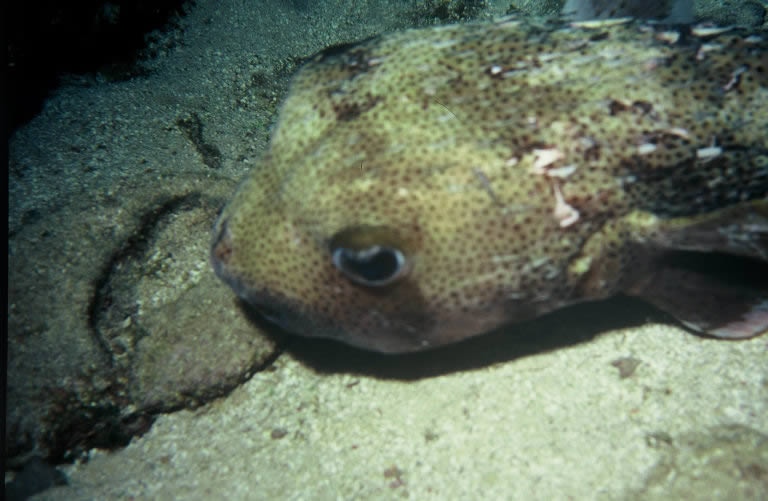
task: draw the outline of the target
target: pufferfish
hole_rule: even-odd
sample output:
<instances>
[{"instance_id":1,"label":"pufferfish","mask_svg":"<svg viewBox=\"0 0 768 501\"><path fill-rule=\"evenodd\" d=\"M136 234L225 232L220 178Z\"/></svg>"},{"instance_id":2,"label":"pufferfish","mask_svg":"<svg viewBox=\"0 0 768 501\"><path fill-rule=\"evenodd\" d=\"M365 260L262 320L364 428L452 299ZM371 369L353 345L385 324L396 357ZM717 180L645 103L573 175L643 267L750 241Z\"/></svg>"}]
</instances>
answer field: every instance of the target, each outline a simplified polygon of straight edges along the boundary
<instances>
[{"instance_id":1,"label":"pufferfish","mask_svg":"<svg viewBox=\"0 0 768 501\"><path fill-rule=\"evenodd\" d=\"M687 328L720 338L747 338L768 330L768 34L751 29L662 24L624 18L581 22L504 19L492 23L455 25L409 30L322 52L295 75L268 150L214 223L211 259L215 272L245 301L278 325L299 335L326 337L379 352L409 352L437 347L579 302L623 294L639 296L679 319Z\"/></svg>"}]
</instances>

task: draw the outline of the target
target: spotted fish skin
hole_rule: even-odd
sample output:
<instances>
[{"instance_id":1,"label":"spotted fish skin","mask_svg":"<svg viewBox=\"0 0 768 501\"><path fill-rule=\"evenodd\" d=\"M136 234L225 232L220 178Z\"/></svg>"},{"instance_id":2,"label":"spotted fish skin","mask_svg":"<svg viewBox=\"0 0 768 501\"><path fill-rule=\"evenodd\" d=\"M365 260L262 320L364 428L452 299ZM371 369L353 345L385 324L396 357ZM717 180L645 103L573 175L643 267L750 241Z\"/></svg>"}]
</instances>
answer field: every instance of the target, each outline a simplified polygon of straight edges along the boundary
<instances>
[{"instance_id":1,"label":"spotted fish skin","mask_svg":"<svg viewBox=\"0 0 768 501\"><path fill-rule=\"evenodd\" d=\"M695 329L726 337L746 337L760 333L768 323L768 289L752 284L745 291L724 293L722 301L743 298L726 319L698 317L689 305L674 305L655 292L666 276L686 277L695 282L699 275L660 274L666 256L680 251L715 252L741 256L763 272L768 249L768 34L752 31L701 27L669 28L626 19L578 23L505 20L490 24L455 25L402 32L322 53L296 75L269 148L215 224L211 260L215 271L240 297L286 329L302 335L334 338L367 349L388 352L421 350L460 340L512 321L528 319L566 305L625 292L642 296L673 313Z\"/></svg>"}]
</instances>

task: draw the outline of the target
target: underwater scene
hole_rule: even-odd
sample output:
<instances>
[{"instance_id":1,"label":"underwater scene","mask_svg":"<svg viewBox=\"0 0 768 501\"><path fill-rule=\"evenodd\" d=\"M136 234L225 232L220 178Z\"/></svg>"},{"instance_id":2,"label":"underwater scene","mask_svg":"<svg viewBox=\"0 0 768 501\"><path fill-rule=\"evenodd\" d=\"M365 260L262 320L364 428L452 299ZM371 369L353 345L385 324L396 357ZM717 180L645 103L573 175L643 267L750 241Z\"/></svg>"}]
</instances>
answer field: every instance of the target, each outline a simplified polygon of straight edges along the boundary
<instances>
[{"instance_id":1,"label":"underwater scene","mask_svg":"<svg viewBox=\"0 0 768 501\"><path fill-rule=\"evenodd\" d=\"M728 499L768 499L768 77L768 3L763 1L449 0L344 0L174 1L154 3L106 2L81 7L15 8L9 46L8 152L9 212L5 497L12 500L161 499Z\"/></svg>"}]
</instances>

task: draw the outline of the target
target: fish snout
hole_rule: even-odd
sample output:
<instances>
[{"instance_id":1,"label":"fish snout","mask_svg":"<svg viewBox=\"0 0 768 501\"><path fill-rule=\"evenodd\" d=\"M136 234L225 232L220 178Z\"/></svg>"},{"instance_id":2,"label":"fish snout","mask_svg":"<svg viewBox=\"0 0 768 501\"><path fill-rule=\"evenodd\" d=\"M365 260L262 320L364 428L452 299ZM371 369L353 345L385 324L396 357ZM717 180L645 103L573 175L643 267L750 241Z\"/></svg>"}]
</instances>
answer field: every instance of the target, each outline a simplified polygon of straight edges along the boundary
<instances>
[{"instance_id":1,"label":"fish snout","mask_svg":"<svg viewBox=\"0 0 768 501\"><path fill-rule=\"evenodd\" d=\"M248 301L252 301L252 287L249 287L248 283L242 270L236 261L237 253L235 250L235 244L230 227L226 218L221 218L214 224L213 236L209 258L211 266L216 276L233 289L234 292L242 299Z\"/></svg>"}]
</instances>

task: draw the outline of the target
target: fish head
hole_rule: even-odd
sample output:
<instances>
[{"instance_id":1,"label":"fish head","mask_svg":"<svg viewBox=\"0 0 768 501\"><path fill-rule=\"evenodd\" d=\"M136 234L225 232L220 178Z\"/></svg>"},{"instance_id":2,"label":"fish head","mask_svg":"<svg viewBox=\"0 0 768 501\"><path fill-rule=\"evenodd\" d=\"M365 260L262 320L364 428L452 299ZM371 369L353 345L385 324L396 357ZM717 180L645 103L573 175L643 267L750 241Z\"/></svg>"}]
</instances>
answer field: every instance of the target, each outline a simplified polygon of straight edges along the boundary
<instances>
[{"instance_id":1,"label":"fish head","mask_svg":"<svg viewBox=\"0 0 768 501\"><path fill-rule=\"evenodd\" d=\"M341 107L334 100L340 92L328 89L334 75L313 78L311 66L301 72L284 107L268 153L245 181L216 223L212 253L213 268L244 300L285 329L302 335L332 338L380 352L401 352L428 349L486 331L510 319L528 318L549 301L538 283L558 270L551 239L562 230L552 214L552 188L543 177L509 168L510 152L502 152L439 103L416 101L405 89ZM502 202L494 192L502 181L509 187Z\"/></svg>"},{"instance_id":2,"label":"fish head","mask_svg":"<svg viewBox=\"0 0 768 501\"><path fill-rule=\"evenodd\" d=\"M366 159L362 165L309 156L290 162L276 161L272 154L247 179L216 222L211 258L215 271L246 302L279 326L300 335L333 338L353 345L382 352L406 352L434 347L491 329L508 319L532 316L519 293L524 282L514 275L524 266L546 272L550 263L539 262L540 267L530 266L529 256L542 252L546 244L536 242L552 225L551 209L513 208L519 212L500 220L499 213L510 208L496 207L481 179L461 168L463 159L447 148L443 159L407 158L407 153L378 154L377 160ZM435 169L426 179L416 173L423 169ZM536 281L530 272L524 278Z\"/></svg>"}]
</instances>

